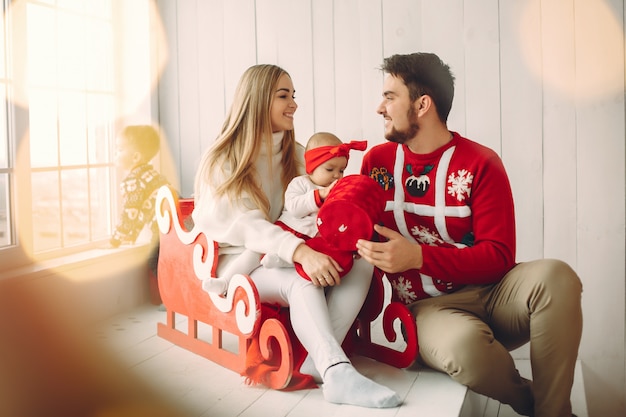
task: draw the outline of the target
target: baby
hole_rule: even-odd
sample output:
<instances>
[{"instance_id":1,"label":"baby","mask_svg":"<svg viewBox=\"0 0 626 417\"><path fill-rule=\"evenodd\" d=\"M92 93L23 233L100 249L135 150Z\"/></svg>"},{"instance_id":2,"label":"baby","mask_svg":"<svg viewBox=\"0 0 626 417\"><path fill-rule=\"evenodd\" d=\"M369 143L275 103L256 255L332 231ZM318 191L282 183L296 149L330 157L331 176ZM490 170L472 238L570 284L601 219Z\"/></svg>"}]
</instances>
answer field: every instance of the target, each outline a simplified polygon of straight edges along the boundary
<instances>
[{"instance_id":1,"label":"baby","mask_svg":"<svg viewBox=\"0 0 626 417\"><path fill-rule=\"evenodd\" d=\"M276 224L302 238L306 241L318 234L317 217L320 208L339 179L343 178L344 171L347 167L350 149L365 151L367 145L367 141L352 141L348 144L344 144L337 136L326 132L316 133L308 140L304 154L306 174L294 178L288 186L285 192L285 201L283 211ZM250 251L245 251L217 278L203 280L203 287L205 291L223 294L227 289L230 277L237 273L246 273L258 266L260 254ZM267 268L284 267L294 267L292 263L282 259L276 254L265 254L261 259L261 264ZM301 269L297 268L299 273L308 279ZM344 271L342 275L348 272Z\"/></svg>"}]
</instances>

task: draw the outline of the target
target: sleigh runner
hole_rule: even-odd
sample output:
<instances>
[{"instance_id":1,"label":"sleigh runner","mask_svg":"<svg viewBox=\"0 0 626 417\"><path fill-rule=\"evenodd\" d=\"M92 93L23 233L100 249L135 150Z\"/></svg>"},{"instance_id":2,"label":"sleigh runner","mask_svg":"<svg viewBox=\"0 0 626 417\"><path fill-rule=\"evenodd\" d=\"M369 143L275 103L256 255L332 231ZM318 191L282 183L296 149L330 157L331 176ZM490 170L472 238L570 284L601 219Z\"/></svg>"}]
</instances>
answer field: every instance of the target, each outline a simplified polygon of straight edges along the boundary
<instances>
[{"instance_id":1,"label":"sleigh runner","mask_svg":"<svg viewBox=\"0 0 626 417\"><path fill-rule=\"evenodd\" d=\"M187 227L185 221L193 209L193 199L179 200L168 186L164 186L157 192L156 215L160 232L160 249L158 269L158 284L161 298L166 309L166 323L158 323L157 335L181 347L204 357L244 376L254 383L261 383L273 389L296 389L316 386L312 378L298 371L306 353L293 333L289 322L288 309L261 303L254 282L246 275L237 274L230 282L226 296L206 293L202 288L202 280L216 276L218 245L195 227ZM344 342L345 352L365 356L401 368L411 365L417 355L417 337L412 316L404 304L396 302L384 303L383 273L375 273L368 297L352 329ZM372 337L372 323L382 313L383 336L392 344L398 338L393 324L399 319L403 330L406 346L400 350L373 342ZM223 338L228 333L237 339L237 351L226 349ZM199 326L202 322L210 327L210 340L199 335ZM176 328L178 316L187 317L186 331Z\"/></svg>"}]
</instances>

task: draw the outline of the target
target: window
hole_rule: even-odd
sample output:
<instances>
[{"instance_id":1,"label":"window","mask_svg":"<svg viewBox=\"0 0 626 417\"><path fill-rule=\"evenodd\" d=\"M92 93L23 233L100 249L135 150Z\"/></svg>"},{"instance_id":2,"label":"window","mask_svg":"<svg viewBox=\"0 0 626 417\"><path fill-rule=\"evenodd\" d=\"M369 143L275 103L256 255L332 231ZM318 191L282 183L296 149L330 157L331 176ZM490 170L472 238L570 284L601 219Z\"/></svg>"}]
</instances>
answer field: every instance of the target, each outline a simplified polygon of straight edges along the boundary
<instances>
[{"instance_id":1,"label":"window","mask_svg":"<svg viewBox=\"0 0 626 417\"><path fill-rule=\"evenodd\" d=\"M6 31L5 21L3 19L0 23L0 248L7 247L14 244L15 240L13 226L14 222L12 212L11 186L14 177L12 151L10 147L9 134L8 114L9 106L9 98L8 94L10 86L6 69L6 39L5 35ZM5 6L3 3L2 7L4 10Z\"/></svg>"},{"instance_id":2,"label":"window","mask_svg":"<svg viewBox=\"0 0 626 417\"><path fill-rule=\"evenodd\" d=\"M109 1L59 0L30 1L26 10L30 156L32 199L32 241L34 254L69 248L103 239L110 235L112 208L110 204L113 186L112 162L114 106L115 100L113 65L114 61L111 5Z\"/></svg>"},{"instance_id":3,"label":"window","mask_svg":"<svg viewBox=\"0 0 626 417\"><path fill-rule=\"evenodd\" d=\"M0 0L5 13L1 28L0 55L0 262L5 265L15 264L14 254L23 254L25 259L18 263L28 263L32 258L45 259L99 246L107 241L118 216L117 200L118 180L114 164L115 134L125 121L120 109L124 108L124 68L137 65L125 61L134 59L124 45L124 22L137 26L143 19L137 16L138 4L148 5L148 0ZM136 48L150 50L149 30L145 30L139 37L134 31L129 44ZM148 72L146 78L150 76L150 66L138 66ZM140 121L150 124L150 113Z\"/></svg>"}]
</instances>

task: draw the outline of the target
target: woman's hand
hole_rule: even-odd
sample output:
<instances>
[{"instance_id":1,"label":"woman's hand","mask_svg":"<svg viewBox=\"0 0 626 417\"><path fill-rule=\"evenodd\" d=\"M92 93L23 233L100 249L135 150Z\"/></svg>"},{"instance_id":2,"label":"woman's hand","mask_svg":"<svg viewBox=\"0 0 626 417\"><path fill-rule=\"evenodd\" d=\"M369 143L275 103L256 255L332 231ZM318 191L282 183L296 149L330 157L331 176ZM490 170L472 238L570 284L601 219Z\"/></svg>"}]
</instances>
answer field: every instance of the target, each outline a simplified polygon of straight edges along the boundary
<instances>
[{"instance_id":1,"label":"woman's hand","mask_svg":"<svg viewBox=\"0 0 626 417\"><path fill-rule=\"evenodd\" d=\"M310 278L314 285L323 287L330 286L339 285L341 280L339 273L343 270L336 261L329 256L314 250L302 242L296 249L293 256L293 262L299 263Z\"/></svg>"}]
</instances>

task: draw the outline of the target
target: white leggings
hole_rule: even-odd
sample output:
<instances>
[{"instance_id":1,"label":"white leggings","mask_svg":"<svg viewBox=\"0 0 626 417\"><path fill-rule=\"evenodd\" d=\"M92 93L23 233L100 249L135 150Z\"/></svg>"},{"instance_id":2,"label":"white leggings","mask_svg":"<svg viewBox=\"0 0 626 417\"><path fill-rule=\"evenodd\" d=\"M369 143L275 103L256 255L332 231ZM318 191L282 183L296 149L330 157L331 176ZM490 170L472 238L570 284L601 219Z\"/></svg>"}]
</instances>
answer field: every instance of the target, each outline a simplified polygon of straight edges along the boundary
<instances>
[{"instance_id":1,"label":"white leggings","mask_svg":"<svg viewBox=\"0 0 626 417\"><path fill-rule=\"evenodd\" d=\"M343 277L340 285L326 288L318 287L303 278L292 268L270 268L260 267L254 270L250 275L257 288L261 302L276 303L284 307L289 306L291 323L296 335L311 357L320 375L324 375L325 370L338 363L349 361L341 345L361 308L369 290L373 267L363 259L356 259L350 272Z\"/></svg>"}]
</instances>

